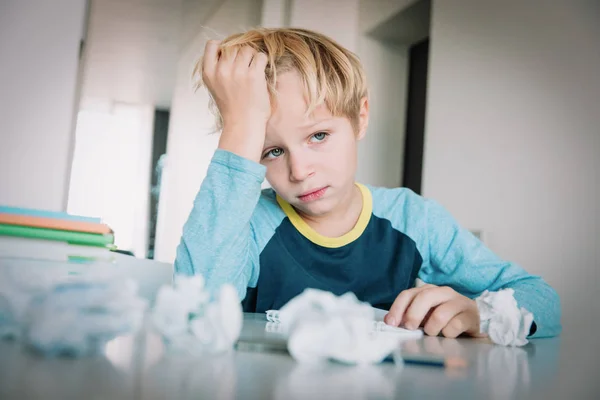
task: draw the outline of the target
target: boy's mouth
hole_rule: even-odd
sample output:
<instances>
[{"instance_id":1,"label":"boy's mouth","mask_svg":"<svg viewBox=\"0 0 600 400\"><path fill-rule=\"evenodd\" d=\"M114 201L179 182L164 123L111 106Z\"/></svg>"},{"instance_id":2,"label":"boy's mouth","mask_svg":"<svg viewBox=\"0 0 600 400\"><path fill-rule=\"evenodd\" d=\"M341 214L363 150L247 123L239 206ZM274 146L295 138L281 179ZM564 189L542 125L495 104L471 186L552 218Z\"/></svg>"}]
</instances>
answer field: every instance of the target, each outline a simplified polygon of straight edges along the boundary
<instances>
[{"instance_id":1,"label":"boy's mouth","mask_svg":"<svg viewBox=\"0 0 600 400\"><path fill-rule=\"evenodd\" d=\"M303 202L308 202L316 200L322 197L325 193L328 188L328 186L315 190L312 190L304 193L298 196L299 200Z\"/></svg>"}]
</instances>

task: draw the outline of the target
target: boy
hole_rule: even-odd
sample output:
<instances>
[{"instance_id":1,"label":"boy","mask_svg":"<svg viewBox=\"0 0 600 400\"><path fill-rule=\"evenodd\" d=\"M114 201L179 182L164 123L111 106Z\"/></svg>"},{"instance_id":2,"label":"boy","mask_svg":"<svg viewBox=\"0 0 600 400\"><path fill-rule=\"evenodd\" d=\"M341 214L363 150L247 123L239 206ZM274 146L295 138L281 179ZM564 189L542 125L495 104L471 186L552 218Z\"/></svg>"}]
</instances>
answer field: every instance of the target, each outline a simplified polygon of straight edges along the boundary
<instances>
[{"instance_id":1,"label":"boy","mask_svg":"<svg viewBox=\"0 0 600 400\"><path fill-rule=\"evenodd\" d=\"M175 264L176 274L203 274L210 290L228 282L237 288L245 311L260 312L279 308L308 287L330 291L337 295L352 291L361 300L389 311L385 318L386 324L414 329L422 326L426 334L453 337L463 334L474 336L480 335L480 316L475 298L487 290L491 292L512 288L517 304L533 314L534 321L527 333L536 337L556 335L560 330L560 304L556 292L539 277L532 276L516 265L501 260L466 230L462 229L441 206L404 188L390 189L370 187L355 183L357 160L357 143L366 134L369 112L366 79L360 62L355 55L323 35L302 29L256 29L226 38L223 42L209 41L195 71L209 91L219 114L220 141L184 229ZM265 176L273 189L260 190ZM420 278L427 285L415 287L415 278Z\"/></svg>"}]
</instances>

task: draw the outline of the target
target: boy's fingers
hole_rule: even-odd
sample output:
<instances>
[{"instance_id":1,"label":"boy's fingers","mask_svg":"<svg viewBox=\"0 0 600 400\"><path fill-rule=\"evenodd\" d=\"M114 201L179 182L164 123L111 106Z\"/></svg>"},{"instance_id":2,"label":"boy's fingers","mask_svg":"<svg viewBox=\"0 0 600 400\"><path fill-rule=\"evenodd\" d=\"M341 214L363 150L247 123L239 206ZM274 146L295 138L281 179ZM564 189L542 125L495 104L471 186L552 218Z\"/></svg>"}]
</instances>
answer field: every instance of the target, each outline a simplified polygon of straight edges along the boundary
<instances>
[{"instance_id":1,"label":"boy's fingers","mask_svg":"<svg viewBox=\"0 0 600 400\"><path fill-rule=\"evenodd\" d=\"M218 56L219 46L220 42L216 40L209 40L206 44L204 53L202 61L203 75L211 77L214 73L218 60Z\"/></svg>"},{"instance_id":2,"label":"boy's fingers","mask_svg":"<svg viewBox=\"0 0 600 400\"><path fill-rule=\"evenodd\" d=\"M448 287L430 287L425 290L423 290L417 294L405 312L405 315L403 319L404 325L407 329L417 329L425 318L428 312L433 308L452 299L454 297L458 295L455 291Z\"/></svg>"},{"instance_id":3,"label":"boy's fingers","mask_svg":"<svg viewBox=\"0 0 600 400\"><path fill-rule=\"evenodd\" d=\"M254 56L251 63L251 68L258 70L264 73L266 67L268 63L268 57L265 53L259 52L257 52Z\"/></svg>"},{"instance_id":4,"label":"boy's fingers","mask_svg":"<svg viewBox=\"0 0 600 400\"><path fill-rule=\"evenodd\" d=\"M224 49L221 49L221 56L219 60L218 65L219 69L224 70L230 70L231 66L233 65L239 50L239 46L234 46L232 47L228 47Z\"/></svg>"},{"instance_id":5,"label":"boy's fingers","mask_svg":"<svg viewBox=\"0 0 600 400\"><path fill-rule=\"evenodd\" d=\"M248 46L244 46L238 51L235 62L237 71L245 71L249 68L253 58L256 52L252 47Z\"/></svg>"},{"instance_id":6,"label":"boy's fingers","mask_svg":"<svg viewBox=\"0 0 600 400\"><path fill-rule=\"evenodd\" d=\"M424 326L424 331L427 335L436 336L441 332L445 334L444 329L446 329L453 318L469 309L469 306L466 299L456 298L440 305L433 311ZM450 328L451 333L461 327L459 326L454 326ZM454 336L454 337L458 336L463 331ZM458 325L458 322L453 323Z\"/></svg>"},{"instance_id":7,"label":"boy's fingers","mask_svg":"<svg viewBox=\"0 0 600 400\"><path fill-rule=\"evenodd\" d=\"M461 334L471 329L473 322L473 316L470 312L463 311L451 319L446 326L442 329L442 333L445 337L450 338L456 338Z\"/></svg>"},{"instance_id":8,"label":"boy's fingers","mask_svg":"<svg viewBox=\"0 0 600 400\"><path fill-rule=\"evenodd\" d=\"M391 307L389 311L384 318L384 322L388 325L394 326L398 326L402 320L405 311L412 301L417 294L422 291L433 286L434 285L425 285L418 288L414 288L402 291L397 297Z\"/></svg>"}]
</instances>

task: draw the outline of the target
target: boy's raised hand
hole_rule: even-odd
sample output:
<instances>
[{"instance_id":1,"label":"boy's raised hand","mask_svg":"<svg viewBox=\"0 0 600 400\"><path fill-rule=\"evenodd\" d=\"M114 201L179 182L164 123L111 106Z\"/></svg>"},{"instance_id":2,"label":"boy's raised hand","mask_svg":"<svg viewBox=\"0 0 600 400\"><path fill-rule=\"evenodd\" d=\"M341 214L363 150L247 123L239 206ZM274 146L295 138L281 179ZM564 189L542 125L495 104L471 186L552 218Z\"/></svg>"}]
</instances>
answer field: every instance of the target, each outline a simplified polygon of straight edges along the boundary
<instances>
[{"instance_id":1,"label":"boy's raised hand","mask_svg":"<svg viewBox=\"0 0 600 400\"><path fill-rule=\"evenodd\" d=\"M408 329L416 329L422 325L426 334L432 336L442 335L449 338L455 338L463 333L472 336L486 336L480 334L480 321L479 312L475 301L458 293L451 288L427 284L423 286L402 291L397 297L385 318L385 323L394 326L402 326Z\"/></svg>"},{"instance_id":2,"label":"boy's raised hand","mask_svg":"<svg viewBox=\"0 0 600 400\"><path fill-rule=\"evenodd\" d=\"M271 113L271 108L265 73L268 60L267 56L263 53L258 52L248 46L230 48L226 51L220 52L220 42L212 40L206 44L203 60L202 78L205 85L210 92L218 108L223 120L223 130L218 147L259 163L266 133L266 125Z\"/></svg>"}]
</instances>

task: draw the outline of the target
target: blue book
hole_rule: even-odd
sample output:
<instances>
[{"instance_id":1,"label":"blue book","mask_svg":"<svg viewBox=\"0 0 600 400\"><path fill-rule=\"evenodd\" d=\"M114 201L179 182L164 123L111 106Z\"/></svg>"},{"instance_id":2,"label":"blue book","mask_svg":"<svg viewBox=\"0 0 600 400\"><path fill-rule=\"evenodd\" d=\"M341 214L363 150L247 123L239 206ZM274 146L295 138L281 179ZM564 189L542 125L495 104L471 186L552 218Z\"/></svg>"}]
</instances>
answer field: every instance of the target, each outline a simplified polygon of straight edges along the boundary
<instances>
[{"instance_id":1,"label":"blue book","mask_svg":"<svg viewBox=\"0 0 600 400\"><path fill-rule=\"evenodd\" d=\"M102 223L101 218L97 217L90 217L74 215L69 214L65 212L58 212L43 210L32 209L16 207L0 206L0 213L31 216L40 217L60 219L66 220L86 222L97 223Z\"/></svg>"}]
</instances>

